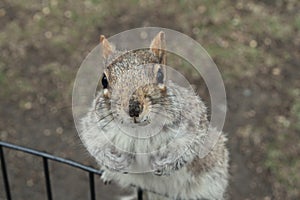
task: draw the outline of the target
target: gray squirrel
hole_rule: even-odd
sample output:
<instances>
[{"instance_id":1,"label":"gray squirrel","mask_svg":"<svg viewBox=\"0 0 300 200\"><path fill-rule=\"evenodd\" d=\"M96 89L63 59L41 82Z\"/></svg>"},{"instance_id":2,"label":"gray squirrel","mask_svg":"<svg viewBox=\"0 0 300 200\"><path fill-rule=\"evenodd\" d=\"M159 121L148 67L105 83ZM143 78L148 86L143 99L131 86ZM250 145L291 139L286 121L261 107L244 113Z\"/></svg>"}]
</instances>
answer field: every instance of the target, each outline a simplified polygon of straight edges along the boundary
<instances>
[{"instance_id":1,"label":"gray squirrel","mask_svg":"<svg viewBox=\"0 0 300 200\"><path fill-rule=\"evenodd\" d=\"M178 199L182 200L199 199L223 200L228 182L228 164L229 156L225 144L227 139L222 133L209 153L204 157L199 156L205 137L208 133L209 123L207 116L207 109L201 99L191 91L174 83L169 83L166 79L166 45L164 32L159 32L152 41L149 48L129 51L118 51L104 36L100 36L100 42L102 46L102 53L105 60L105 67L101 82L102 88L96 96L88 113L82 119L80 136L89 153L93 156L104 171L102 178L105 183L113 181L123 187L136 186L146 190L149 200L168 199ZM152 135L151 131L157 131L153 128L144 129L150 125L155 128L156 123L161 125L157 134ZM130 172L143 167L148 169L135 174ZM131 127L124 132L119 129L123 127ZM142 139L136 136L142 135L151 135Z\"/></svg>"}]
</instances>

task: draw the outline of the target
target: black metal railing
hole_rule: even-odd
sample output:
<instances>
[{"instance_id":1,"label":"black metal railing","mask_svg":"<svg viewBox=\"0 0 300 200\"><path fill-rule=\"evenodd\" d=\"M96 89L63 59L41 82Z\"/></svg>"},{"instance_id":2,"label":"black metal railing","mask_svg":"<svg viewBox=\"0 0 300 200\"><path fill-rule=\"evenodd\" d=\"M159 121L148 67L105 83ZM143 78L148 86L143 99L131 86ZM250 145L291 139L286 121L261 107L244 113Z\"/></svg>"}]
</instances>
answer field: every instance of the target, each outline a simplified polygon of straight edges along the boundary
<instances>
[{"instance_id":1,"label":"black metal railing","mask_svg":"<svg viewBox=\"0 0 300 200\"><path fill-rule=\"evenodd\" d=\"M8 175L7 170L4 152L2 148L6 148L14 150L19 151L39 157L41 157L43 161L43 167L45 180L45 184L47 195L48 200L53 200L52 195L50 175L49 167L48 162L50 160L55 161L59 163L65 164L82 170L88 173L89 177L89 181L90 197L91 200L96 200L95 185L94 175L99 175L101 176L103 172L102 170L98 170L81 164L74 161L55 156L52 155L47 153L23 147L9 143L1 141L0 142L0 155L2 174L4 187L6 195L7 200L11 200L11 194ZM142 200L143 192L139 187L137 190L137 196L138 200Z\"/></svg>"}]
</instances>

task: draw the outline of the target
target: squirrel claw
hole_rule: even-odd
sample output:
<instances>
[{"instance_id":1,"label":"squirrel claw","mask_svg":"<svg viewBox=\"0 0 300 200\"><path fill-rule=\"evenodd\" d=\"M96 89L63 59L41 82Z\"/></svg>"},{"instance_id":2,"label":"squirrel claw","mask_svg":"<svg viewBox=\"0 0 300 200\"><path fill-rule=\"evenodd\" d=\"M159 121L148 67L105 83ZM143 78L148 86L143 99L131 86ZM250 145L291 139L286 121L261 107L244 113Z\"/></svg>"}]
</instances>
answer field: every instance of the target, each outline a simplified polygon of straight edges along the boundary
<instances>
[{"instance_id":1,"label":"squirrel claw","mask_svg":"<svg viewBox=\"0 0 300 200\"><path fill-rule=\"evenodd\" d=\"M111 184L111 180L106 180L105 182L104 180L104 185L108 185Z\"/></svg>"},{"instance_id":2,"label":"squirrel claw","mask_svg":"<svg viewBox=\"0 0 300 200\"><path fill-rule=\"evenodd\" d=\"M111 184L112 180L111 174L106 171L104 171L101 177L102 180L105 186L106 185Z\"/></svg>"},{"instance_id":3,"label":"squirrel claw","mask_svg":"<svg viewBox=\"0 0 300 200\"><path fill-rule=\"evenodd\" d=\"M154 175L159 176L169 176L171 173L171 171L167 165L165 166L159 166L159 167L157 166L153 172Z\"/></svg>"},{"instance_id":4,"label":"squirrel claw","mask_svg":"<svg viewBox=\"0 0 300 200\"><path fill-rule=\"evenodd\" d=\"M154 175L158 176L162 176L163 174L162 170L155 170L154 173Z\"/></svg>"}]
</instances>

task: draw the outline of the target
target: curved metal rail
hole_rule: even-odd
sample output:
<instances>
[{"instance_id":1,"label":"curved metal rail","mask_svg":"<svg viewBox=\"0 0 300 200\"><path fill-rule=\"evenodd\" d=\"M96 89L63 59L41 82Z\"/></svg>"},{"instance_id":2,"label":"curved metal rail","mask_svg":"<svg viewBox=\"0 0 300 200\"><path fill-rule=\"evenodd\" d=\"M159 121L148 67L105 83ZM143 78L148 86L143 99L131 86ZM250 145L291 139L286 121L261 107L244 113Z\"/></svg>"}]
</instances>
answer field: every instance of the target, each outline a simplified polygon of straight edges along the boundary
<instances>
[{"instance_id":1,"label":"curved metal rail","mask_svg":"<svg viewBox=\"0 0 300 200\"><path fill-rule=\"evenodd\" d=\"M4 148L6 148L14 150L19 151L39 157L43 158L43 167L44 171L45 183L47 195L48 200L52 200L53 199L52 195L50 175L48 160L50 160L77 168L87 172L89 175L90 198L92 200L96 200L94 174L99 175L101 176L103 172L102 170L98 170L71 160L59 157L40 151L24 147L1 141L0 142L0 159L3 179L6 195L7 200L11 200L11 194L8 175L7 173L7 169L6 165L5 156L3 149ZM138 188L137 193L138 200L142 200L143 192L140 188Z\"/></svg>"}]
</instances>

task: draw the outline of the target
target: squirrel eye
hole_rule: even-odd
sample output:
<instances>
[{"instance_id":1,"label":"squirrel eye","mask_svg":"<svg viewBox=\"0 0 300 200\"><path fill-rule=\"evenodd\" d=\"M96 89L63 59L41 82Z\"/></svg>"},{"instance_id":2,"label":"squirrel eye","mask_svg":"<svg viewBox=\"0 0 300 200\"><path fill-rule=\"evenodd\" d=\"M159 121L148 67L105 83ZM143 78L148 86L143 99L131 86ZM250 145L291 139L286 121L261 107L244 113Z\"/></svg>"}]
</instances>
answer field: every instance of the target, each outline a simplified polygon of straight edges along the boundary
<instances>
[{"instance_id":1,"label":"squirrel eye","mask_svg":"<svg viewBox=\"0 0 300 200\"><path fill-rule=\"evenodd\" d=\"M157 72L157 78L156 76L157 82L162 84L164 80L164 75L161 69L160 68Z\"/></svg>"},{"instance_id":2,"label":"squirrel eye","mask_svg":"<svg viewBox=\"0 0 300 200\"><path fill-rule=\"evenodd\" d=\"M102 83L102 85L104 89L108 87L108 81L106 76L103 72Z\"/></svg>"}]
</instances>

